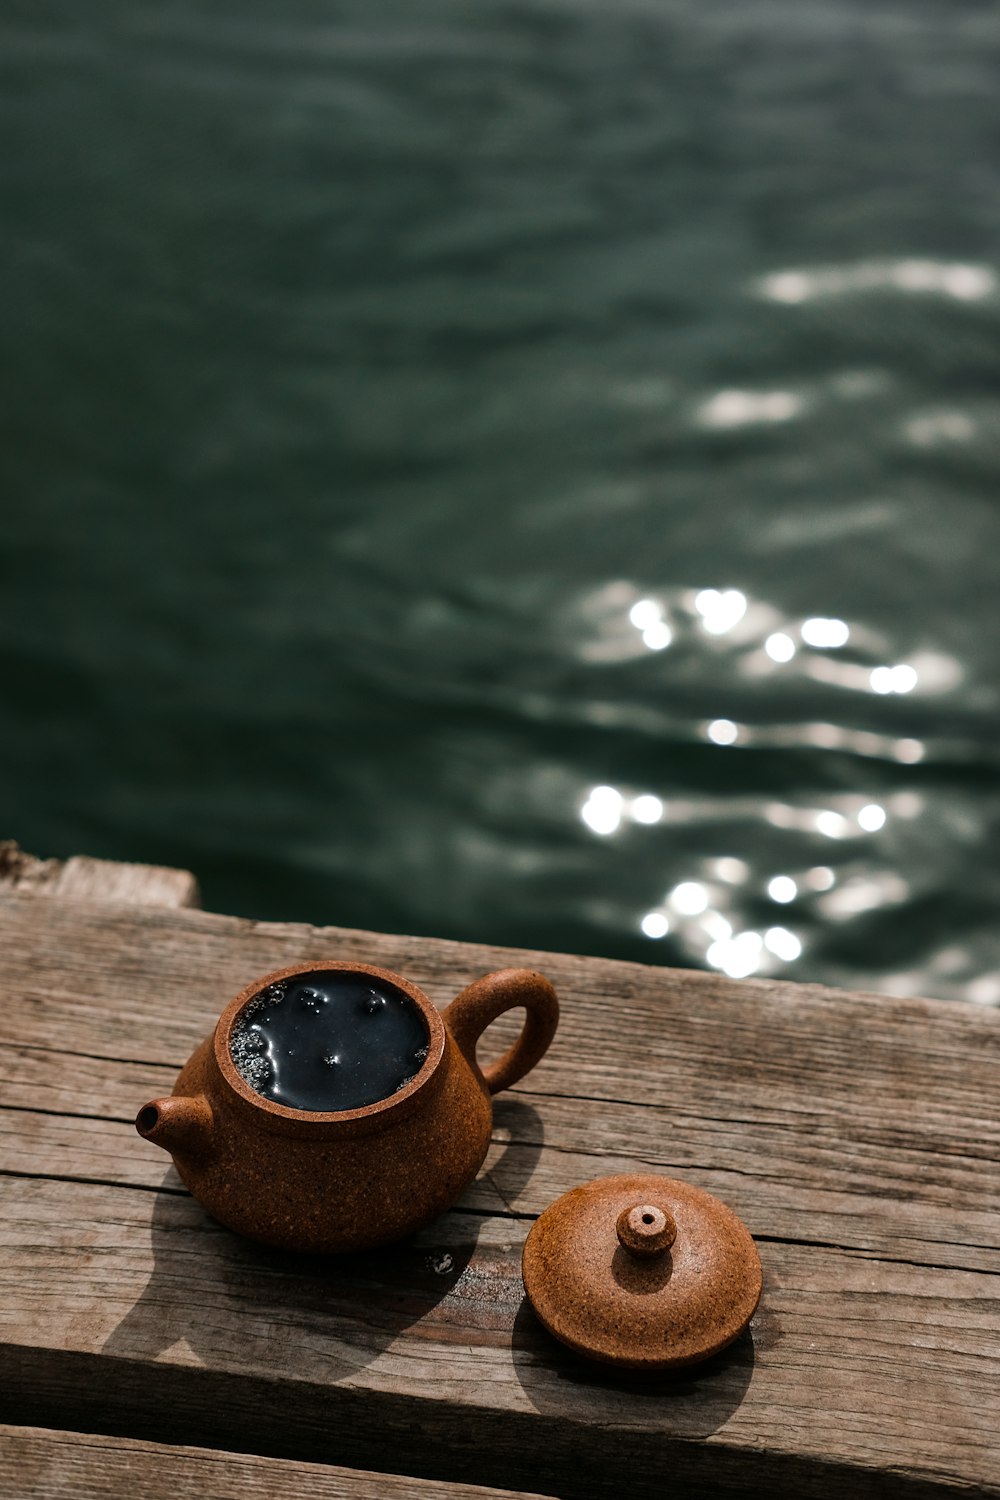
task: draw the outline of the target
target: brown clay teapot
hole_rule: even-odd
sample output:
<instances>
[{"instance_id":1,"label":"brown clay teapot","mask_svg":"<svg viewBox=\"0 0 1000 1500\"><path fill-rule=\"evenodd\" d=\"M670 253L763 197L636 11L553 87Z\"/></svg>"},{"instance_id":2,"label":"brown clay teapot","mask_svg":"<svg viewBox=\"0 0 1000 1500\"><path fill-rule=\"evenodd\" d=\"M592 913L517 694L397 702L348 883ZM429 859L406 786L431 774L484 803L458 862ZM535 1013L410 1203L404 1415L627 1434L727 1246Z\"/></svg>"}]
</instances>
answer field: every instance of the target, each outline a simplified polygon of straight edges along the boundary
<instances>
[{"instance_id":1,"label":"brown clay teapot","mask_svg":"<svg viewBox=\"0 0 1000 1500\"><path fill-rule=\"evenodd\" d=\"M276 1247L314 1252L359 1250L405 1236L447 1209L475 1176L487 1153L492 1127L491 1095L519 1080L539 1061L551 1042L559 1018L554 987L542 975L526 969L499 970L472 983L441 1014L414 983L388 970L354 962L328 961L278 970L249 985L224 1011L212 1035L195 1052L179 1074L172 1096L144 1105L135 1122L140 1135L170 1152L182 1181L207 1210L227 1227ZM398 992L401 1006L413 1006L427 1039L414 1074L391 1093L359 1107L335 1110L292 1107L256 1090L233 1061L232 1040L272 994L322 995L308 980L373 984L373 993ZM512 1047L484 1072L475 1059L479 1036L500 1014L517 1006L526 1009L525 1027Z\"/></svg>"}]
</instances>

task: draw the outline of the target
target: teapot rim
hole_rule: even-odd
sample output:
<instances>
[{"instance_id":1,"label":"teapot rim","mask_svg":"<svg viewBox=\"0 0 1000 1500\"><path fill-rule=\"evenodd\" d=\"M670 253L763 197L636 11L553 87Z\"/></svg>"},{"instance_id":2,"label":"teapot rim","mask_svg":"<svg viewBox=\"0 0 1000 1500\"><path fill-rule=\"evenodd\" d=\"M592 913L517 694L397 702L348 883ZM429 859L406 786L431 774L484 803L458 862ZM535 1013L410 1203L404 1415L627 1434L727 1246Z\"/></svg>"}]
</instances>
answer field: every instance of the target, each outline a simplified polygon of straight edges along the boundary
<instances>
[{"instance_id":1,"label":"teapot rim","mask_svg":"<svg viewBox=\"0 0 1000 1500\"><path fill-rule=\"evenodd\" d=\"M281 1129L280 1121L293 1126L379 1125L384 1117L404 1106L408 1106L433 1083L445 1053L446 1031L443 1016L418 986L403 976L387 968L353 960L321 959L285 966L254 979L230 1003L218 1019L213 1038L214 1058L219 1071L228 1088L245 1103L269 1118L269 1123ZM236 1019L247 1005L271 984L297 976L328 971L358 974L381 980L401 990L419 1009L428 1029L428 1054L417 1073L397 1091L368 1105L341 1111L314 1111L288 1107L257 1092L238 1071L230 1051L230 1035Z\"/></svg>"}]
</instances>

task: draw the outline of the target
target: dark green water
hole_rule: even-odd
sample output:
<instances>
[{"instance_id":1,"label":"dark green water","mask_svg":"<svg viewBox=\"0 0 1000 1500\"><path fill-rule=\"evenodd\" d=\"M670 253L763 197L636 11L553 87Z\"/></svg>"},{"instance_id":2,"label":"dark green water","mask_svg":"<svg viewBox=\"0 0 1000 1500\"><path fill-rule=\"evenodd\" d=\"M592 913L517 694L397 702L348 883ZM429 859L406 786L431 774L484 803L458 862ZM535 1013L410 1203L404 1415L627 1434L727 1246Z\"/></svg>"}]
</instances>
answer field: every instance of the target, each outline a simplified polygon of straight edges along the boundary
<instances>
[{"instance_id":1,"label":"dark green water","mask_svg":"<svg viewBox=\"0 0 1000 1500\"><path fill-rule=\"evenodd\" d=\"M0 755L5 829L34 852L163 861L193 868L213 909L548 946L973 999L1000 1000L997 705L1000 638L1000 188L997 180L1000 31L994 6L957 0L670 3L369 3L9 0L0 19L3 610Z\"/></svg>"}]
</instances>

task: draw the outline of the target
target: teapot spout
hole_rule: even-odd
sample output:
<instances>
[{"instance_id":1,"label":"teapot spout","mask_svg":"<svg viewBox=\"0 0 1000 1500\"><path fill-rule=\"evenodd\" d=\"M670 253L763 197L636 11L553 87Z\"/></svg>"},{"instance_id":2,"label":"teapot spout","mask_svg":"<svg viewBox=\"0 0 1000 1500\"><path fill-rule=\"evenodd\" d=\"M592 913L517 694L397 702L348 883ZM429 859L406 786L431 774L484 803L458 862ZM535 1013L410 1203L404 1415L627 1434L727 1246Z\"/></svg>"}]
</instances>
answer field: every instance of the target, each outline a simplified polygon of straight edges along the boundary
<instances>
[{"instance_id":1,"label":"teapot spout","mask_svg":"<svg viewBox=\"0 0 1000 1500\"><path fill-rule=\"evenodd\" d=\"M175 1155L192 1157L206 1155L211 1148L213 1132L213 1118L210 1105L203 1095L191 1096L171 1096L150 1102L139 1111L135 1123L139 1135Z\"/></svg>"}]
</instances>

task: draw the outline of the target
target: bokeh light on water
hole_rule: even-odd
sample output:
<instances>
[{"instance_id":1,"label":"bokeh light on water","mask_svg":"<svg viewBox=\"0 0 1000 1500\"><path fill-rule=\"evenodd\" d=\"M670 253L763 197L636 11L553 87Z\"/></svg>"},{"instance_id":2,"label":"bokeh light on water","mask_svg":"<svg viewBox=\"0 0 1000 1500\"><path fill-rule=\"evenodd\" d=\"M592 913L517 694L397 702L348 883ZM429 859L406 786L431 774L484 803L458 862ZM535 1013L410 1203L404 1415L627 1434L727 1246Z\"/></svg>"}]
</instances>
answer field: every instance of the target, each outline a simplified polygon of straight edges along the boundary
<instances>
[{"instance_id":1,"label":"bokeh light on water","mask_svg":"<svg viewBox=\"0 0 1000 1500\"><path fill-rule=\"evenodd\" d=\"M739 751L809 751L813 778L838 788L819 796L747 796L740 785L755 775L749 764L734 764L726 795L673 795L664 783L653 788L599 784L582 794L579 819L599 839L620 837L635 845L633 856L652 876L635 916L637 931L652 943L670 942L674 957L736 977L830 973L838 949L870 950L888 930L902 934L933 899L942 864L981 858L970 800L965 810L951 778L940 791L934 777L917 781L902 768L975 759L977 750L950 734L940 706L960 702L966 675L959 661L927 640L904 661L889 661L902 639L862 621L815 614L795 619L738 588L683 588L657 593L623 581L602 589L579 611L598 641L622 640L626 618L648 648L646 633L662 621L680 661L672 673L664 662L661 689L664 697L687 680L686 658L698 661L696 692L742 702L742 717L689 718L686 736ZM917 927L909 927L911 949L922 961L871 975L868 982L891 992L955 994L987 1002L1000 998L993 971L981 964L993 941L984 933L980 950L957 943L930 918L930 951ZM936 724L937 734L898 734L871 698L912 697L906 728ZM800 706L812 684L823 684L815 720L785 717L778 705ZM658 850L638 852L638 825L656 826ZM990 702L993 687L981 682L976 696ZM584 656L611 658L583 642Z\"/></svg>"},{"instance_id":2,"label":"bokeh light on water","mask_svg":"<svg viewBox=\"0 0 1000 1500\"><path fill-rule=\"evenodd\" d=\"M0 157L0 202L9 254L0 287L5 370L2 506L5 624L0 640L4 828L36 852L169 861L197 871L209 906L237 912L614 954L644 960L1000 1003L998 696L1000 545L1000 253L989 174L1000 73L1000 32L990 7L940 0L915 8L825 0L795 6L546 0L526 6L289 4L141 0L94 10L57 0L0 16L0 122L16 147Z\"/></svg>"}]
</instances>

